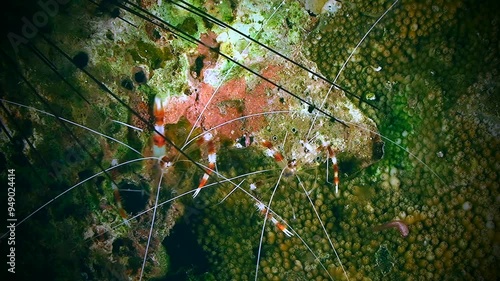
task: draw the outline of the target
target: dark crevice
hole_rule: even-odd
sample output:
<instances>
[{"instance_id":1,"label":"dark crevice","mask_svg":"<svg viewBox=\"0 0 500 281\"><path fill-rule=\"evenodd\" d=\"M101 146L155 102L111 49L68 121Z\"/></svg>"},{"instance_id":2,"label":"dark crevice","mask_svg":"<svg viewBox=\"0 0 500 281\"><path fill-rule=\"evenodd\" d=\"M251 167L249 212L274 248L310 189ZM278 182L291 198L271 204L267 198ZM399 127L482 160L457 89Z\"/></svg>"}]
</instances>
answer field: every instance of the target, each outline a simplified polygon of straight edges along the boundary
<instances>
[{"instance_id":1,"label":"dark crevice","mask_svg":"<svg viewBox=\"0 0 500 281\"><path fill-rule=\"evenodd\" d=\"M162 244L166 249L168 256L176 258L170 260L170 266L169 273L163 280L169 281L176 280L176 281L189 280L186 272L190 271L191 275L201 275L210 270L207 258L206 258L201 246L196 241L196 237L191 228L188 224L182 222L175 225L169 237L165 238Z\"/></svg>"}]
</instances>

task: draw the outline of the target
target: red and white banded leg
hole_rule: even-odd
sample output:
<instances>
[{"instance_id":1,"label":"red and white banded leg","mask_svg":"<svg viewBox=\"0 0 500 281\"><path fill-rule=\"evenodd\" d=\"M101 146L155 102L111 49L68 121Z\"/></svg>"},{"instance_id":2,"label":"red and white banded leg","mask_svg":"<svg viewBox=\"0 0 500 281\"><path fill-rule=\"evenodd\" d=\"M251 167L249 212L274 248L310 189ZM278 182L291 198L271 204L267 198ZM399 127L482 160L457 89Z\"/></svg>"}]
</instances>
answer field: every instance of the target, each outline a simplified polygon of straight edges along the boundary
<instances>
[{"instance_id":1,"label":"red and white banded leg","mask_svg":"<svg viewBox=\"0 0 500 281\"><path fill-rule=\"evenodd\" d=\"M164 136L165 117L168 101L166 97L162 97L156 96L154 102L153 113L155 117L155 126L154 124L155 131L153 137L153 156L160 158L166 155L166 142Z\"/></svg>"},{"instance_id":2,"label":"red and white banded leg","mask_svg":"<svg viewBox=\"0 0 500 281\"><path fill-rule=\"evenodd\" d=\"M267 156L272 157L278 162L283 162L284 160L284 158L282 154L275 148L273 146L271 142L266 140L263 140L262 143L263 146L267 148L266 151L265 150Z\"/></svg>"},{"instance_id":3,"label":"red and white banded leg","mask_svg":"<svg viewBox=\"0 0 500 281\"><path fill-rule=\"evenodd\" d=\"M266 148L265 152L267 156L272 157L273 157L278 164L279 164L282 169L284 169L284 174L282 175L289 176L295 174L297 166L297 162L296 159L291 159L287 161L285 161L285 159L281 152L280 152L275 148L273 146L271 142L263 139L262 144Z\"/></svg>"},{"instance_id":4,"label":"red and white banded leg","mask_svg":"<svg viewBox=\"0 0 500 281\"><path fill-rule=\"evenodd\" d=\"M127 221L128 217L127 214L122 205L122 202L120 194L117 186L113 183L112 182L112 186L114 198L120 215L126 224L128 225Z\"/></svg>"},{"instance_id":5,"label":"red and white banded leg","mask_svg":"<svg viewBox=\"0 0 500 281\"><path fill-rule=\"evenodd\" d=\"M208 157L208 163L209 161L208 168L205 172L202 178L196 191L194 192L193 197L194 198L198 195L201 190L206 184L213 170L215 170L216 160L216 152L215 145L213 141L213 135L210 133L206 133L203 137L199 142L200 145L204 143L208 144L207 145Z\"/></svg>"},{"instance_id":6,"label":"red and white banded leg","mask_svg":"<svg viewBox=\"0 0 500 281\"><path fill-rule=\"evenodd\" d=\"M287 228L285 224L280 222L275 218L273 216L270 210L269 212L267 208L262 202L258 201L256 201L255 205L258 209L260 213L264 216L265 216L267 212L267 218L281 231L286 235L289 237L293 236L293 233L287 229Z\"/></svg>"},{"instance_id":7,"label":"red and white banded leg","mask_svg":"<svg viewBox=\"0 0 500 281\"><path fill-rule=\"evenodd\" d=\"M293 236L293 233L289 231L286 227L286 225L278 221L276 218L272 217L270 218L273 224L286 235L289 237Z\"/></svg>"},{"instance_id":8,"label":"red and white banded leg","mask_svg":"<svg viewBox=\"0 0 500 281\"><path fill-rule=\"evenodd\" d=\"M113 194L116 206L118 210L119 215L121 216L123 220L126 225L129 225L128 220L128 215L123 207L121 198L119 190L116 184L115 185L115 180L117 172L114 168L110 173L112 181L111 183L113 192ZM114 166L118 165L118 161L117 159L113 159L111 163L111 166L115 167Z\"/></svg>"},{"instance_id":9,"label":"red and white banded leg","mask_svg":"<svg viewBox=\"0 0 500 281\"><path fill-rule=\"evenodd\" d=\"M331 146L332 145L328 145L326 146L328 154L328 158L331 159L332 165L333 165L334 177L335 190L335 194L338 194L339 192L339 172L337 160L335 152Z\"/></svg>"}]
</instances>

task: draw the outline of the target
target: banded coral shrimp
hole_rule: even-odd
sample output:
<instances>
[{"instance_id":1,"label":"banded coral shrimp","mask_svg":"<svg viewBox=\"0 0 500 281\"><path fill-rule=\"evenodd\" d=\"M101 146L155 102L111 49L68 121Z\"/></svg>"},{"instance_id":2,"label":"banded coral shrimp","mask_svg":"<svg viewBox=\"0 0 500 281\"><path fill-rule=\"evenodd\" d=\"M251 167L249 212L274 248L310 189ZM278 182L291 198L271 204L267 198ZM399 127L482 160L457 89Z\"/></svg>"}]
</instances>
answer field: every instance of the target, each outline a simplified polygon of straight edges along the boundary
<instances>
[{"instance_id":1,"label":"banded coral shrimp","mask_svg":"<svg viewBox=\"0 0 500 281\"><path fill-rule=\"evenodd\" d=\"M445 240L444 236L437 231L437 227L429 227L427 223L434 220L418 221L422 213L432 214L442 220L443 216L439 203L436 211L427 211L418 205L410 193L416 191L401 194L405 182L398 179L402 172L397 170L405 170L404 165L386 172L382 170L381 175L367 173L365 177L357 177L351 180L356 184L352 189L348 187L349 182L345 178L347 158L339 153L338 157L341 165L341 191L343 195L336 199L329 193L325 198L323 191L332 189L331 185L323 186L325 165L309 165L301 164L303 172L311 169L311 173L297 173L316 199L319 211L331 225L327 225L327 229L335 229L332 231L342 261L346 267L350 278L355 279L365 276L376 278L378 273L378 267L374 265L375 261L370 259L370 254L375 254L377 248L384 239L400 241L390 234L371 239L367 236L367 232L372 222L376 225L395 216L401 216L407 223L414 222L410 227L410 235L408 241L401 241L397 248L392 245L381 247L391 252L396 264L394 271L401 276L413 276L430 272L429 263L437 268L440 263L431 263L432 257L428 258L429 252L428 248L432 248L432 254L450 260L455 264L460 264L447 257L454 252L454 245L446 246L441 243ZM200 242L204 247L205 252L209 255L214 268L212 273L221 279L238 278L242 276L247 276L251 279L257 256L256 246L263 216L258 213L251 198L237 190L230 195L225 201L214 208L205 208L219 202L234 186L222 186L216 190L210 187L204 188L196 199L184 205L187 210L189 205L195 206L199 204L206 207L196 211L200 212L200 216L190 216L191 220L197 222L190 225L200 233ZM310 232L319 227L314 218L313 210L307 204L303 205L297 202L307 202L305 195L301 190L299 181L294 177L283 179L282 185L290 185L291 189L279 187L273 200L271 208L289 223L291 229L296 229L298 234L308 243L312 241L313 247L310 253L302 244L297 242L297 238L287 239L267 223L268 227L265 232L266 238L262 245L261 261L259 265L259 280L274 274L288 278L302 279L319 276L324 278L326 273L317 264L318 259L328 268L333 267L334 272L338 271L338 264L331 254L331 248L324 246L329 244L322 235L314 235ZM91 259L91 269L87 268L82 271L93 278L113 276L111 272L124 272L123 267L133 269L138 267L133 264L141 264L140 260L132 258L142 257L142 253L138 254L131 253L136 245L132 245L135 241L129 237L114 240L113 244L101 245L108 247L113 246L100 254L81 254L89 244L82 245L68 238L63 240L60 234L55 233L51 239L65 241L78 245L72 247L73 259ZM234 150L221 139L218 150L217 170L220 175L212 174L211 183L222 181L222 176L232 175L241 175L249 171L263 169L267 167L280 167L277 163L263 154L264 149L255 145L245 150ZM305 115L309 108L297 106L298 102L285 96L284 100L285 104L293 104L291 112L296 114L288 114L281 120L271 117L271 124L269 132L264 131L254 134L261 138L271 140L287 159L293 159L302 146L300 142L303 133L301 128L310 126L290 126L283 123L294 117L300 121L300 108ZM77 215L89 220L87 226L92 224L92 216L98 216L97 223L103 225L103 221L122 221L115 207L112 207L111 180L104 178L98 184L107 195L102 206L104 210L94 211L78 210L84 214ZM172 174L171 182L179 192L183 190L193 190L204 172L201 171L194 172L190 169L195 165L190 162L179 161L176 165L176 172ZM154 169L140 166L129 166L126 171L118 170L115 181L125 180L138 183L147 182L147 186L157 186L155 181L160 178L153 173ZM251 182L257 183L259 196L265 202L270 200L270 190L276 186L281 169L267 177L258 176L246 178L241 187ZM51 205L50 209L40 221L51 221L55 225L62 225L67 227L67 233L73 233L72 237L81 237L81 232L88 229L79 226L72 215L64 216L64 223L57 220L49 220L50 216L58 216L57 205ZM110 132L117 129L116 136L128 136L127 141L130 145L150 142L151 135L143 136L147 141L136 138L139 133L133 130L118 129L103 116L101 124L108 127L104 131ZM106 143L93 148L103 154L110 154L106 158L106 168L110 165L112 159L127 159L126 155L120 158L121 145L114 148L110 144ZM85 68L98 72L99 78L112 88L117 90L122 79L111 79L109 74L114 72L100 73L113 68L109 67L101 69L102 65L90 65ZM143 233L140 245L145 245L149 230L152 212L147 215L141 216L141 226L132 224L131 228ZM74 189L84 194L72 200L67 199L65 206L61 207L67 214L75 213L68 211L79 205L77 201L79 197L86 199L105 197L100 195L91 195L85 194L88 190ZM167 137L176 142L182 143L183 139L177 140L174 136L189 127L182 124L167 126L166 132L174 134ZM44 237L43 243L35 244L41 246L50 244L49 249L55 249L63 255L67 253L63 247L64 243L59 243ZM154 262L159 259L162 250L158 243L153 243L154 254L148 262L148 266L153 266ZM96 163L84 157L66 157L79 159L82 167L95 167ZM383 183L377 193L366 187L367 183L379 181L380 179ZM105 244L115 235L113 231L108 231L105 237L97 238L97 243ZM64 176L75 174L77 169L63 165L61 169ZM161 231L165 231L157 224L164 220L160 218L156 220L155 235L162 237ZM198 155L204 153L196 150L191 153L203 164L206 158ZM52 135L63 142L65 133L55 131ZM89 92L98 92L96 86L88 84L84 88ZM91 209L99 204L87 201L81 206ZM117 113L128 114L129 110L115 105ZM336 124L343 137L331 137L330 141L337 139L344 139L342 125ZM129 233L129 228L123 226L114 231L118 233ZM70 68L67 62L60 60L55 64L61 67ZM134 96L127 92L132 104L136 104L138 109L142 103L133 101ZM152 98L150 97L148 105L142 114L147 117ZM221 110L232 109L225 103L218 103ZM249 166L240 167L236 164L238 159L246 159L242 163ZM121 121L138 125L139 121L132 122L123 116ZM355 218L360 215L366 216L366 222L361 222ZM58 274L63 274L61 266L48 268L58 270ZM26 222L35 227L37 222L31 219ZM170 199L172 195L161 193L165 200ZM124 278L122 273L113 273L116 278ZM59 106L63 112L69 108L64 104ZM30 117L31 122L38 121L39 116ZM425 175L432 179L433 175L419 172L419 176ZM293 138L294 131L299 131L300 137ZM210 130L209 122L204 120L205 128ZM316 179L308 174L315 175L316 170L320 176ZM104 99L108 104L107 97L97 96L98 100ZM57 104L59 100L52 98L50 103ZM92 125L92 121L85 120L81 123ZM121 258L121 254L130 256L128 260ZM97 267L95 261L98 261L105 266ZM153 34L158 31L149 27L149 31ZM41 230L33 232L42 235L45 229ZM415 79L425 85L425 79ZM338 272L332 276L343 276L342 272ZM357 85L360 92L364 94L361 85ZM62 126L58 123L54 123L55 129ZM80 85L81 80L75 79L76 85ZM303 123L308 123L312 117L308 117ZM83 118L76 114L72 113L72 117ZM267 117L281 115L269 113ZM147 52L142 52L138 57L145 56ZM347 78L346 83L356 83ZM84 177L90 172L85 172L80 176ZM397 205L394 209L387 203ZM418 200L429 200L428 196ZM408 216L397 212L408 212ZM119 260L113 263L109 258ZM309 98L317 102L317 97ZM56 155L61 155L60 151L55 151ZM387 195L387 200L379 199ZM385 152L390 153L388 145ZM436 240L439 247L435 250ZM296 120L288 124L297 124ZM177 204L178 208L182 208L182 204ZM460 213L452 209L451 213ZM443 261L442 267L448 267ZM434 233L439 234L435 240ZM206 205L197 202L208 202ZM418 272L411 271L416 267ZM379 68L375 64L374 71ZM217 120L214 125L221 124ZM323 251L319 251L320 247L324 247ZM406 254L413 251L414 255ZM111 34L118 37L121 34ZM156 79L153 75L150 81ZM256 169L256 163L261 167ZM301 227L297 228L296 225L309 227ZM70 104L77 105L77 101ZM390 195L391 191L397 195ZM437 204L432 203L429 208ZM313 190L314 185L319 187ZM32 76L37 74L29 72ZM116 39L122 44L122 40ZM95 54L91 55L91 61ZM68 147L65 143L62 147ZM257 51L253 50L250 55ZM392 89L398 88L393 85ZM17 143L12 140L11 144ZM95 111L88 109L91 113ZM89 135L85 133L82 137ZM379 84L375 84L377 89ZM298 161L304 163L308 161ZM376 169L376 165L371 165ZM403 258L406 264L402 262Z\"/></svg>"}]
</instances>

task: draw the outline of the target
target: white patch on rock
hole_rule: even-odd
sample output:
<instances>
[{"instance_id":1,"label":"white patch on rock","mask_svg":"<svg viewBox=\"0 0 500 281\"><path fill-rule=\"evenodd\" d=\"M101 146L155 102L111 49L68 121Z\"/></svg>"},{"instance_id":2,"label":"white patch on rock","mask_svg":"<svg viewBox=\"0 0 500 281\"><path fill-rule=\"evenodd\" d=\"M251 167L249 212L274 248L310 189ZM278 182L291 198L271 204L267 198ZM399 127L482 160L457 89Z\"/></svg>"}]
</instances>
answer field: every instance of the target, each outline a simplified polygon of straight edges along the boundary
<instances>
[{"instance_id":1,"label":"white patch on rock","mask_svg":"<svg viewBox=\"0 0 500 281\"><path fill-rule=\"evenodd\" d=\"M332 0L328 0L324 5L322 9L322 13L334 13L338 11L341 8L342 4L338 1Z\"/></svg>"}]
</instances>

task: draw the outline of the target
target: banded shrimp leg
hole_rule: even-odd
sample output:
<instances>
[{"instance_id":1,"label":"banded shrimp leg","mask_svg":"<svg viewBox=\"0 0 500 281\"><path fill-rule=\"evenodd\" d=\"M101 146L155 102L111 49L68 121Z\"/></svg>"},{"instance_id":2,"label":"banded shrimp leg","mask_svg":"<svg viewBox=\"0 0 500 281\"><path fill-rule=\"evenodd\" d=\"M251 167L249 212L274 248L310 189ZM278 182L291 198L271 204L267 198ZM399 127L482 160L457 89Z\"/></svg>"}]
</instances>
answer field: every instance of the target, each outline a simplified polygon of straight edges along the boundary
<instances>
[{"instance_id":1,"label":"banded shrimp leg","mask_svg":"<svg viewBox=\"0 0 500 281\"><path fill-rule=\"evenodd\" d=\"M273 115L286 114L291 112L289 111L279 111L277 112L273 112L257 114L250 116L245 116L233 119L222 124L220 125L223 125L229 122L241 120L243 118L249 118L255 116L257 116L263 114L269 115ZM268 155L272 158L279 159L284 162L279 165L280 166L284 166L288 165L283 163L287 161L285 161L282 156L278 156L277 152L275 149L273 153L263 153ZM258 144L253 146L260 148L262 146L262 148L267 147L268 149L270 148L270 144L268 143L264 143L263 145ZM318 255L314 254L316 260L319 260ZM201 137L203 133L199 135L197 135L197 137ZM233 193L231 191L228 195L228 196ZM260 178L259 181L263 181ZM255 137L254 140L255 142ZM275 155L272 154L277 154ZM264 226L266 225L265 223ZM273 231L272 229L271 232Z\"/></svg>"}]
</instances>

